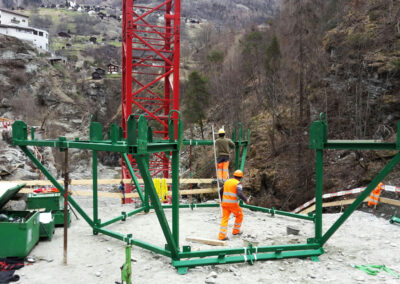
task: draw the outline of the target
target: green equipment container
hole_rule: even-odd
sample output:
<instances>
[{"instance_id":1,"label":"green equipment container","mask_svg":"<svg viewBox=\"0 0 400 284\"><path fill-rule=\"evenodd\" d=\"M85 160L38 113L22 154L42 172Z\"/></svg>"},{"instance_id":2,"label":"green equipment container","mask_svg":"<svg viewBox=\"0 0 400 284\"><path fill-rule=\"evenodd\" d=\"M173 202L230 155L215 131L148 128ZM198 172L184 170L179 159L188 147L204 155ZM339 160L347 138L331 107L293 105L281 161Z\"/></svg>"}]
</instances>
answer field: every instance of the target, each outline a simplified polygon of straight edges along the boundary
<instances>
[{"instance_id":1,"label":"green equipment container","mask_svg":"<svg viewBox=\"0 0 400 284\"><path fill-rule=\"evenodd\" d=\"M43 212L41 213L40 214L39 220L40 222L40 228L39 232L40 234L40 238L48 238L51 242L54 233L55 227L54 217L52 213L50 212Z\"/></svg>"},{"instance_id":2,"label":"green equipment container","mask_svg":"<svg viewBox=\"0 0 400 284\"><path fill-rule=\"evenodd\" d=\"M40 193L36 194L29 194L28 197L28 209L40 209L44 208L46 211L57 210L61 210L64 208L63 205L63 200L64 200L60 193Z\"/></svg>"},{"instance_id":3,"label":"green equipment container","mask_svg":"<svg viewBox=\"0 0 400 284\"><path fill-rule=\"evenodd\" d=\"M54 219L55 226L63 226L64 224L64 211L62 210L53 210L52 212ZM68 210L68 214L67 219L68 223L68 227L70 227L71 221L70 210Z\"/></svg>"},{"instance_id":4,"label":"green equipment container","mask_svg":"<svg viewBox=\"0 0 400 284\"><path fill-rule=\"evenodd\" d=\"M26 257L39 240L39 212L21 211L6 211L1 208L26 184L23 184L11 188L7 190L0 190L0 213L3 217L0 222L0 258L11 257Z\"/></svg>"}]
</instances>

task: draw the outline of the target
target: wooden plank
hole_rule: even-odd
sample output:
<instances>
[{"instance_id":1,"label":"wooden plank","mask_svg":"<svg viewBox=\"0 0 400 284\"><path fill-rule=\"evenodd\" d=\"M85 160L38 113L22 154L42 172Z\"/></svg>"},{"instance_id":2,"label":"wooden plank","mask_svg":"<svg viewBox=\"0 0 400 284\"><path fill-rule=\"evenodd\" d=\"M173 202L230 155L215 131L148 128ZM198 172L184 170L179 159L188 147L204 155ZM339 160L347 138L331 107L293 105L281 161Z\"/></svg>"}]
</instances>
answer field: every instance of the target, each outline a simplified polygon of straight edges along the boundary
<instances>
[{"instance_id":1,"label":"wooden plank","mask_svg":"<svg viewBox=\"0 0 400 284\"><path fill-rule=\"evenodd\" d=\"M400 201L398 200L389 199L389 198L380 197L379 202L382 203L388 204L390 205L399 206L400 208Z\"/></svg>"},{"instance_id":2,"label":"wooden plank","mask_svg":"<svg viewBox=\"0 0 400 284\"><path fill-rule=\"evenodd\" d=\"M48 180L18 180L16 181L8 181L6 182L11 182L19 184L22 183L26 183L27 186L49 186L53 184ZM189 184L194 183L211 184L213 180L213 179L180 179L180 184ZM119 184L121 180L122 179L99 179L98 181L98 185L100 185ZM71 185L92 185L92 179L83 179L81 180L71 180ZM131 183L131 179L123 179L124 183ZM172 183L172 179L167 179L167 183L170 184ZM143 180L139 178L139 183L143 185ZM59 183L63 183L63 180L58 180ZM0 184L3 183L5 182L0 182Z\"/></svg>"},{"instance_id":3,"label":"wooden plank","mask_svg":"<svg viewBox=\"0 0 400 284\"><path fill-rule=\"evenodd\" d=\"M352 204L356 199L350 199L346 200L343 200L331 202L323 203L323 206L324 208L329 207L340 206ZM382 197L379 198L379 203L383 203L400 207L400 201ZM309 212L313 212L315 209L315 205L312 206L299 213L301 214L308 214ZM363 202L368 202L369 198L368 196Z\"/></svg>"},{"instance_id":4,"label":"wooden plank","mask_svg":"<svg viewBox=\"0 0 400 284\"><path fill-rule=\"evenodd\" d=\"M210 239L201 238L195 237L186 237L186 241L193 242L201 243L214 246L226 246L227 244L227 242L225 241Z\"/></svg>"},{"instance_id":5,"label":"wooden plank","mask_svg":"<svg viewBox=\"0 0 400 284\"><path fill-rule=\"evenodd\" d=\"M205 194L212 193L216 193L219 191L215 188L207 188L205 189L180 190L179 193L182 195ZM118 192L112 192L100 191L99 189L98 194L99 197L114 198L122 198L122 194ZM71 190L72 194L72 196L92 196L93 192L89 190ZM126 198L137 198L139 197L138 193L126 193ZM33 193L33 189L27 188L24 188L18 192L22 193ZM168 191L168 195L172 195L172 191Z\"/></svg>"}]
</instances>

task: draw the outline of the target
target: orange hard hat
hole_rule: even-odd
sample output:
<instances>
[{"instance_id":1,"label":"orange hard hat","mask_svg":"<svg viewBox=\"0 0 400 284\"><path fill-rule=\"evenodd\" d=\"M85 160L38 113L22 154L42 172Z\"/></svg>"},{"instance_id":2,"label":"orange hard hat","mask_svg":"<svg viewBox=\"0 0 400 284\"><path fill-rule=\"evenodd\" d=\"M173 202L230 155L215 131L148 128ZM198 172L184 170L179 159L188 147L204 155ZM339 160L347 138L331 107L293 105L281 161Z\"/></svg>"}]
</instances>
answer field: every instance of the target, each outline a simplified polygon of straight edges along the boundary
<instances>
[{"instance_id":1,"label":"orange hard hat","mask_svg":"<svg viewBox=\"0 0 400 284\"><path fill-rule=\"evenodd\" d=\"M242 178L243 176L243 172L240 170L236 170L233 175L235 177L237 177Z\"/></svg>"}]
</instances>

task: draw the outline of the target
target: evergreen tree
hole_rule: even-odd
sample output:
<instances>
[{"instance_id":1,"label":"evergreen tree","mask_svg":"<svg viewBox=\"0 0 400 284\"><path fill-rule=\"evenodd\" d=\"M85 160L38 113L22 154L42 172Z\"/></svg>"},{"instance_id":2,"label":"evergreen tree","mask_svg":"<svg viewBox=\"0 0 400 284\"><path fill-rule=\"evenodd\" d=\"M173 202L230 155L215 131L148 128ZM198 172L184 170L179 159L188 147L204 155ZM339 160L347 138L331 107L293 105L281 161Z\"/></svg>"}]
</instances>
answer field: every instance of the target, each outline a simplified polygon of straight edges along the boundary
<instances>
[{"instance_id":1,"label":"evergreen tree","mask_svg":"<svg viewBox=\"0 0 400 284\"><path fill-rule=\"evenodd\" d=\"M187 83L186 91L185 96L183 99L183 115L186 121L191 124L196 123L200 126L202 138L204 139L203 126L203 119L205 119L205 112L209 105L210 101L210 95L207 91L206 85L207 83L207 79L200 75L196 70L190 73Z\"/></svg>"}]
</instances>

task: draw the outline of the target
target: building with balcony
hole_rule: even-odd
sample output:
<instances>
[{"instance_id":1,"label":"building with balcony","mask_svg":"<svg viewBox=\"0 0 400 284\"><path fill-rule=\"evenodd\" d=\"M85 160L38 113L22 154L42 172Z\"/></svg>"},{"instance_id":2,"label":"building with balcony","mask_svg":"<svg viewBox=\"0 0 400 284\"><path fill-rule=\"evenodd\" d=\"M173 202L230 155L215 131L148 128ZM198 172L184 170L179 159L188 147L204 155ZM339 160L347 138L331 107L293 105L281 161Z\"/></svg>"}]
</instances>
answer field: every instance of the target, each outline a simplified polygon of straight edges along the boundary
<instances>
[{"instance_id":1,"label":"building with balcony","mask_svg":"<svg viewBox=\"0 0 400 284\"><path fill-rule=\"evenodd\" d=\"M29 17L23 14L19 13L13 11L0 8L0 34L2 34L15 37L19 39L28 41L32 43L40 50L49 51L49 35L47 31L39 29L32 27L30 27L28 21Z\"/></svg>"}]
</instances>

